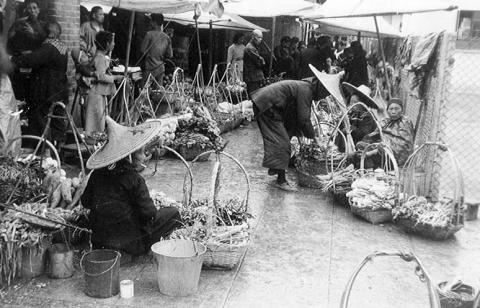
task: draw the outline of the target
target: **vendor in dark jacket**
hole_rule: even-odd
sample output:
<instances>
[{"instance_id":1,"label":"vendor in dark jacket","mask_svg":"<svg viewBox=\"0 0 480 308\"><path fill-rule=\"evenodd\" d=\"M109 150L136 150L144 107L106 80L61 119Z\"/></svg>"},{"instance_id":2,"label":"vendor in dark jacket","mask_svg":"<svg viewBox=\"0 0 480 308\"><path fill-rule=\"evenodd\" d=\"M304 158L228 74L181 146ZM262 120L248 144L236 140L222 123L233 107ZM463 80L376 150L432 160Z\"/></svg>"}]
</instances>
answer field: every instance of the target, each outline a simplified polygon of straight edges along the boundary
<instances>
[{"instance_id":1,"label":"vendor in dark jacket","mask_svg":"<svg viewBox=\"0 0 480 308\"><path fill-rule=\"evenodd\" d=\"M290 141L293 136L303 137L314 139L318 143L310 117L312 100L318 100L320 91L319 82L315 79L301 81L291 80L285 80L267 86L254 93L252 97L255 115L263 138L264 146L264 154L263 167L268 168L268 175L278 175L276 187L288 191L296 191L296 188L290 185L286 179L286 173L291 155L291 148Z\"/></svg>"},{"instance_id":2,"label":"vendor in dark jacket","mask_svg":"<svg viewBox=\"0 0 480 308\"><path fill-rule=\"evenodd\" d=\"M106 248L118 250L136 256L147 253L152 244L169 235L173 230L181 225L181 218L177 209L173 207L162 208L157 210L150 196L145 181L141 175L135 171L137 165L142 163L145 159L144 146L160 133L160 123L155 121L149 122L133 127L126 127L118 124L106 116L108 141L102 148L93 154L87 162L87 167L94 170L91 174L81 200L84 207L90 210L89 219L90 227L93 231L92 242L95 248Z\"/></svg>"}]
</instances>

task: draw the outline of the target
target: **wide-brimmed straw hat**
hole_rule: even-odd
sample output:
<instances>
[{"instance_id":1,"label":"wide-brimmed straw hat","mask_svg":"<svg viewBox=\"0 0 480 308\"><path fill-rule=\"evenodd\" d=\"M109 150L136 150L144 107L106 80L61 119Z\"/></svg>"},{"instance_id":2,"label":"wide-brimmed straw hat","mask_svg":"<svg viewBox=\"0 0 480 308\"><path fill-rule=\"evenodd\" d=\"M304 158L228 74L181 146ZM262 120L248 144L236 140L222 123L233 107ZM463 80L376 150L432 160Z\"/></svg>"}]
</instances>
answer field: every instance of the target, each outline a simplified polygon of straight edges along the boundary
<instances>
[{"instance_id":1,"label":"wide-brimmed straw hat","mask_svg":"<svg viewBox=\"0 0 480 308\"><path fill-rule=\"evenodd\" d=\"M97 169L105 167L117 162L140 149L147 144L161 132L161 120L155 120L143 123L134 127L127 127L119 124L107 115L106 120L106 126L108 141L89 158L86 165L90 169Z\"/></svg>"},{"instance_id":2,"label":"wide-brimmed straw hat","mask_svg":"<svg viewBox=\"0 0 480 308\"><path fill-rule=\"evenodd\" d=\"M361 85L358 87L356 87L349 83L345 82L342 83L344 89L351 95L355 94L359 96L361 102L368 106L369 107L376 109L382 109L383 107L370 97L371 93L371 89L367 86L365 85Z\"/></svg>"},{"instance_id":3,"label":"wide-brimmed straw hat","mask_svg":"<svg viewBox=\"0 0 480 308\"><path fill-rule=\"evenodd\" d=\"M346 102L344 97L342 93L340 81L343 78L344 72L342 72L335 74L328 74L320 71L316 68L313 65L309 64L310 69L311 69L315 76L323 86L342 106L346 106Z\"/></svg>"}]
</instances>

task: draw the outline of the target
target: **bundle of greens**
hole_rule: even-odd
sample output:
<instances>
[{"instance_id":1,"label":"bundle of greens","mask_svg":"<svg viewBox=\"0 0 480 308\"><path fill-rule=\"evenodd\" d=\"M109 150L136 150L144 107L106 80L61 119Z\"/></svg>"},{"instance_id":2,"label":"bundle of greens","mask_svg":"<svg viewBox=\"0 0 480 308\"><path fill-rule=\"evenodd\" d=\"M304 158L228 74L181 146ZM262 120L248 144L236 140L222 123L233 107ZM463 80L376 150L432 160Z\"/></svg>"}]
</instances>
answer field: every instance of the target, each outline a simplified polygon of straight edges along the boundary
<instances>
[{"instance_id":1,"label":"bundle of greens","mask_svg":"<svg viewBox=\"0 0 480 308\"><path fill-rule=\"evenodd\" d=\"M0 156L0 202L6 202L13 191L18 180L20 180L20 183L13 196L10 202L16 204L27 202L41 195L42 195L42 188L41 184L45 175L39 162L39 161L32 163L27 169L25 164L17 162L12 156Z\"/></svg>"},{"instance_id":2,"label":"bundle of greens","mask_svg":"<svg viewBox=\"0 0 480 308\"><path fill-rule=\"evenodd\" d=\"M428 225L432 227L446 227L450 225L452 221L452 200L445 198L437 202L429 202L425 197L417 196L411 196L407 201L393 209L394 219L407 219L413 221L417 224L421 224Z\"/></svg>"},{"instance_id":3,"label":"bundle of greens","mask_svg":"<svg viewBox=\"0 0 480 308\"><path fill-rule=\"evenodd\" d=\"M326 175L319 175L315 177L322 182L323 190L325 192L331 191L332 192L346 192L351 190L351 185L354 180L356 175L356 171L353 165L349 165L348 167L332 172Z\"/></svg>"}]
</instances>

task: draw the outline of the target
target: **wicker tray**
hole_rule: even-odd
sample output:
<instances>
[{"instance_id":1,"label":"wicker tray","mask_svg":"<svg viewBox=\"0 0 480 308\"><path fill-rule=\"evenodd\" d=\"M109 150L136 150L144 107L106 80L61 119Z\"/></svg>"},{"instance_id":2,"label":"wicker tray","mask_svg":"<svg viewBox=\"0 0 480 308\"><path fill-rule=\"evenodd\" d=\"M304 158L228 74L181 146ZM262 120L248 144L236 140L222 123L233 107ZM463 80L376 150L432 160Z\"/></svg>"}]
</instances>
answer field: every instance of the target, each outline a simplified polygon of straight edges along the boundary
<instances>
[{"instance_id":1,"label":"wicker tray","mask_svg":"<svg viewBox=\"0 0 480 308\"><path fill-rule=\"evenodd\" d=\"M369 222L373 224L378 224L387 222L391 221L393 217L391 209L379 209L375 210L355 207L351 205L351 210L353 214L360 217Z\"/></svg>"},{"instance_id":2,"label":"wicker tray","mask_svg":"<svg viewBox=\"0 0 480 308\"><path fill-rule=\"evenodd\" d=\"M432 227L431 225L427 225L422 223L417 223L409 219L399 218L395 220L397 224L401 226L406 232L411 233L417 234L421 236L435 240L444 240L450 238L458 231L464 226L460 225L454 226L455 225L450 225L446 227Z\"/></svg>"},{"instance_id":3,"label":"wicker tray","mask_svg":"<svg viewBox=\"0 0 480 308\"><path fill-rule=\"evenodd\" d=\"M322 184L320 180L315 176L302 170L304 168L298 167L297 168L297 173L298 183L301 187L316 188L320 189L322 188Z\"/></svg>"},{"instance_id":4,"label":"wicker tray","mask_svg":"<svg viewBox=\"0 0 480 308\"><path fill-rule=\"evenodd\" d=\"M217 244L207 243L207 250L204 256L203 265L204 267L212 269L221 269L230 270L234 268L238 264L239 264L245 253L249 244L248 241L243 244L234 246L229 244Z\"/></svg>"},{"instance_id":5,"label":"wicker tray","mask_svg":"<svg viewBox=\"0 0 480 308\"><path fill-rule=\"evenodd\" d=\"M191 147L187 147L186 145L181 145L177 148L179 153L185 160L190 161L194 160L197 156L209 150L208 148L204 149L199 146L195 145ZM207 155L203 155L196 161L203 162L208 161L210 154L205 154Z\"/></svg>"}]
</instances>

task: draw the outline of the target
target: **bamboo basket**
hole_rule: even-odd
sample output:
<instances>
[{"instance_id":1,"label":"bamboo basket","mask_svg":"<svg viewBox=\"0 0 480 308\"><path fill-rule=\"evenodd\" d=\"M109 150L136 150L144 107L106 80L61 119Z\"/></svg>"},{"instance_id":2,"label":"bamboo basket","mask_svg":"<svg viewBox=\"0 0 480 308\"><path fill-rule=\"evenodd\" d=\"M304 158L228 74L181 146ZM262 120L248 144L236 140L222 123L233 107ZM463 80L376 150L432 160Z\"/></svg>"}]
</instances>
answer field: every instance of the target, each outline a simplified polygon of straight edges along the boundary
<instances>
[{"instance_id":1,"label":"bamboo basket","mask_svg":"<svg viewBox=\"0 0 480 308\"><path fill-rule=\"evenodd\" d=\"M393 153L389 146L384 143L375 143L367 146L362 153L360 163L359 178L363 178L365 175L365 160L367 152L373 148L382 148L385 155L385 157L382 168L388 176L393 170L395 177L395 183L394 181L396 199L395 203L398 202L400 175L399 168ZM381 208L375 209L366 207L358 207L351 197L349 199L349 204L353 214L360 217L373 224L377 224L391 221L393 217L391 209Z\"/></svg>"},{"instance_id":2,"label":"bamboo basket","mask_svg":"<svg viewBox=\"0 0 480 308\"><path fill-rule=\"evenodd\" d=\"M208 199L209 214L206 225L207 235L207 239L205 244L207 248L204 258L203 265L205 268L230 270L240 263L247 250L250 240L250 236L243 242L239 244L233 244L231 241L229 244L210 241L209 237L216 226L215 224L216 202L218 196L220 185L220 170L221 168L220 157L225 156L236 164L242 172L246 181L247 188L243 202L245 212L248 212L248 207L250 188L250 180L248 174L242 164L234 157L226 152L221 151L215 152L213 150L200 155L207 155L211 153L216 153L216 161L213 170L213 174L210 185L210 195ZM196 161L194 160L192 164Z\"/></svg>"},{"instance_id":3,"label":"bamboo basket","mask_svg":"<svg viewBox=\"0 0 480 308\"><path fill-rule=\"evenodd\" d=\"M366 257L353 272L343 292L340 305L340 308L347 308L350 300L350 295L355 281L358 275L364 266L375 258L378 257L399 257L403 260L407 262L414 262L416 266L415 267L415 273L418 277L420 281L426 283L429 294L429 302L431 308L441 308L439 296L434 284L428 273L424 267L419 259L413 253L393 252L374 252Z\"/></svg>"},{"instance_id":4,"label":"bamboo basket","mask_svg":"<svg viewBox=\"0 0 480 308\"><path fill-rule=\"evenodd\" d=\"M438 151L445 151L455 169L455 184L451 206L450 220L448 225L444 227L435 226L415 221L409 218L405 218L399 217L395 219L396 223L400 225L407 232L417 234L421 236L435 240L444 240L450 238L463 227L464 219L464 212L463 208L464 198L464 190L463 177L457 160L449 148L443 144L435 142L426 142L414 151L408 159L405 165L405 171L402 190L403 190L401 204L402 206L412 196L416 186L416 182L415 171L418 166L422 164L421 157L423 151L433 150ZM429 201L435 201L435 197L424 195Z\"/></svg>"},{"instance_id":5,"label":"bamboo basket","mask_svg":"<svg viewBox=\"0 0 480 308\"><path fill-rule=\"evenodd\" d=\"M332 157L328 158L326 153L325 157L321 159L308 159L308 160L297 157L295 165L297 171L298 179L298 184L303 187L314 188L322 188L322 182L315 176L319 175L323 175L327 174L332 171L337 169L344 160L345 160L346 156L343 156L335 159ZM317 132L319 135L325 132L321 129L321 125L325 125L331 127L335 127L333 124L325 122L317 122L315 123L315 127L317 127ZM346 145L347 140L344 134L340 131L338 132ZM299 141L301 148L306 145L305 142L302 142L300 137ZM331 142L331 138L327 138L327 143ZM328 134L325 134L325 137L328 137Z\"/></svg>"},{"instance_id":6,"label":"bamboo basket","mask_svg":"<svg viewBox=\"0 0 480 308\"><path fill-rule=\"evenodd\" d=\"M350 128L350 122L348 118L348 114L354 107L358 106L362 106L371 115L375 122L379 131L381 141L384 140L381 126L377 119L376 115L372 112L368 106L363 103L360 102L353 104L346 109L342 116L339 120L332 136L332 141L337 137L337 133L340 132L340 126L343 122L348 132ZM344 185L335 185L335 182L332 191L335 199L340 200L340 204L347 206L349 205L348 199L345 194L351 190L348 186ZM346 137L347 141L345 147L347 155L355 151L355 146L350 132L349 131ZM345 167L346 157L340 166L335 170L338 170ZM333 171L333 165L332 168Z\"/></svg>"},{"instance_id":7,"label":"bamboo basket","mask_svg":"<svg viewBox=\"0 0 480 308\"><path fill-rule=\"evenodd\" d=\"M193 161L204 162L209 160L210 153L208 148L203 148L200 146L196 144L190 147L186 147L188 146L184 144L178 146L178 152L185 160L189 161Z\"/></svg>"}]
</instances>

